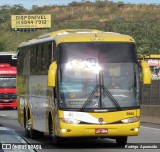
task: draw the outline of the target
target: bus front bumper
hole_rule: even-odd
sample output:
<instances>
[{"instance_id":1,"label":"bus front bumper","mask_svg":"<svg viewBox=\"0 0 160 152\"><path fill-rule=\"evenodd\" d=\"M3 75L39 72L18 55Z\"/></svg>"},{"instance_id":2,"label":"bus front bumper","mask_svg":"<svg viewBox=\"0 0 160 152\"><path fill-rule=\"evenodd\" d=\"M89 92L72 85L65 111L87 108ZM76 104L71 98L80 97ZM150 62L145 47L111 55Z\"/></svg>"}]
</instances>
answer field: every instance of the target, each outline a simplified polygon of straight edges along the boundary
<instances>
[{"instance_id":1,"label":"bus front bumper","mask_svg":"<svg viewBox=\"0 0 160 152\"><path fill-rule=\"evenodd\" d=\"M10 103L11 102L6 102L0 103L0 109L10 108L15 109L17 109L17 101L15 99L14 101Z\"/></svg>"},{"instance_id":2,"label":"bus front bumper","mask_svg":"<svg viewBox=\"0 0 160 152\"><path fill-rule=\"evenodd\" d=\"M58 134L58 136L63 137L105 137L128 136L137 136L139 133L140 121L132 123L116 124L110 124L100 125L82 124L68 124L60 122L60 128Z\"/></svg>"}]
</instances>

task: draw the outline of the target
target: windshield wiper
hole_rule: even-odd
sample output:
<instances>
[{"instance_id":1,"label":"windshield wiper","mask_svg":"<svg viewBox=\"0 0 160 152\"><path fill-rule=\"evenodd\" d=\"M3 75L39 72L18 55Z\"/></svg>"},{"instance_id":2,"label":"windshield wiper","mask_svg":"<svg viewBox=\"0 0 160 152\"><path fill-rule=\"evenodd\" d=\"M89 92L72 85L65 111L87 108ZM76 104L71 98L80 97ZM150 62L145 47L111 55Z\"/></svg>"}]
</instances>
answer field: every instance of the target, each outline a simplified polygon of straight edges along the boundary
<instances>
[{"instance_id":1,"label":"windshield wiper","mask_svg":"<svg viewBox=\"0 0 160 152\"><path fill-rule=\"evenodd\" d=\"M88 98L85 102L82 107L82 110L84 110L86 106L92 98L93 96L96 92L100 86L101 85L97 85L92 92Z\"/></svg>"},{"instance_id":2,"label":"windshield wiper","mask_svg":"<svg viewBox=\"0 0 160 152\"><path fill-rule=\"evenodd\" d=\"M103 84L102 87L102 88L106 93L109 99L116 105L117 109L117 110L121 111L121 107L120 106L116 100L109 91Z\"/></svg>"},{"instance_id":3,"label":"windshield wiper","mask_svg":"<svg viewBox=\"0 0 160 152\"><path fill-rule=\"evenodd\" d=\"M82 107L82 110L84 110L86 106L87 106L90 101L91 103L91 100L94 95L99 88L100 90L100 98L99 99L100 107L101 109L102 99L102 89L104 93L105 92L107 96L115 105L118 111L121 111L121 107L120 106L116 100L105 86L104 87L103 76L101 72L99 74L99 78L100 86L99 84L97 85L96 86L88 98L85 102Z\"/></svg>"},{"instance_id":4,"label":"windshield wiper","mask_svg":"<svg viewBox=\"0 0 160 152\"><path fill-rule=\"evenodd\" d=\"M121 107L120 106L116 100L108 90L107 87L106 89L104 85L97 85L88 98L85 102L82 107L82 110L86 109L85 108L91 100L94 95L98 89L99 87L101 91L101 87L104 93L105 92L107 96L115 105L117 109L117 110L121 111ZM102 98L101 100L102 93L100 90L100 106L101 108L101 103L102 101L101 102Z\"/></svg>"}]
</instances>

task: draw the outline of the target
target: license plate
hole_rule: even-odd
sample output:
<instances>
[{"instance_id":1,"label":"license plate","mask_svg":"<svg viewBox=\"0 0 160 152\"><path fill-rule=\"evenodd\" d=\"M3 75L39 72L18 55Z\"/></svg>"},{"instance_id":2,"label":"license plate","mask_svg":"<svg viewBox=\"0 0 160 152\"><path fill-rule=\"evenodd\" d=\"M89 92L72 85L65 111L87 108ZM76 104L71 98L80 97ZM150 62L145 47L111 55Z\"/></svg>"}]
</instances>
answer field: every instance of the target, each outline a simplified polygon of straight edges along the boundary
<instances>
[{"instance_id":1,"label":"license plate","mask_svg":"<svg viewBox=\"0 0 160 152\"><path fill-rule=\"evenodd\" d=\"M1 102L9 102L9 100L4 100Z\"/></svg>"},{"instance_id":2,"label":"license plate","mask_svg":"<svg viewBox=\"0 0 160 152\"><path fill-rule=\"evenodd\" d=\"M99 129L95 129L95 133L98 134L107 134L108 133L108 129L103 129L105 128L101 129L103 128L97 128Z\"/></svg>"}]
</instances>

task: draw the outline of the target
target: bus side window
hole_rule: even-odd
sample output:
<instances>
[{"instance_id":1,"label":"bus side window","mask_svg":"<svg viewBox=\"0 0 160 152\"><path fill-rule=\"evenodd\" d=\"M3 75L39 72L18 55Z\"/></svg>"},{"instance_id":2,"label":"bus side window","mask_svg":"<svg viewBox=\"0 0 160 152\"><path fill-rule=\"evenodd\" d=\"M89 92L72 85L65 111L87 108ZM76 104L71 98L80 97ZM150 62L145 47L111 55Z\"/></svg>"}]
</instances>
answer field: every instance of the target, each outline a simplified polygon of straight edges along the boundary
<instances>
[{"instance_id":1,"label":"bus side window","mask_svg":"<svg viewBox=\"0 0 160 152\"><path fill-rule=\"evenodd\" d=\"M43 43L41 46L41 52L40 50L41 54L41 74L44 74L44 64L45 60L44 56L45 52L44 53L45 49L44 47L45 47Z\"/></svg>"},{"instance_id":2,"label":"bus side window","mask_svg":"<svg viewBox=\"0 0 160 152\"><path fill-rule=\"evenodd\" d=\"M23 59L22 61L23 52L21 48L20 47L19 51L17 63L19 65L17 69L17 73L20 75L22 75L23 69Z\"/></svg>"},{"instance_id":3,"label":"bus side window","mask_svg":"<svg viewBox=\"0 0 160 152\"><path fill-rule=\"evenodd\" d=\"M32 74L36 74L37 68L37 56L36 58L37 54L37 46L36 45L32 46L30 54L30 61L31 63L29 64L33 66L30 66L31 75Z\"/></svg>"},{"instance_id":4,"label":"bus side window","mask_svg":"<svg viewBox=\"0 0 160 152\"><path fill-rule=\"evenodd\" d=\"M53 40L52 45L52 52L51 57L52 55L52 61L56 61L56 44Z\"/></svg>"},{"instance_id":5,"label":"bus side window","mask_svg":"<svg viewBox=\"0 0 160 152\"><path fill-rule=\"evenodd\" d=\"M45 43L43 47L43 70L44 74L47 74L48 72L49 66L51 63L51 49L52 51L51 47L52 47L51 43Z\"/></svg>"},{"instance_id":6,"label":"bus side window","mask_svg":"<svg viewBox=\"0 0 160 152\"><path fill-rule=\"evenodd\" d=\"M24 57L23 62L23 75L28 75L29 73L29 61L28 63L29 59L29 54L30 50L29 52L30 48L28 45L26 48L25 46L23 53Z\"/></svg>"},{"instance_id":7,"label":"bus side window","mask_svg":"<svg viewBox=\"0 0 160 152\"><path fill-rule=\"evenodd\" d=\"M42 66L42 44L41 44L39 45L38 45L37 58L37 64L38 72L37 70L38 73L36 74L41 74Z\"/></svg>"}]
</instances>

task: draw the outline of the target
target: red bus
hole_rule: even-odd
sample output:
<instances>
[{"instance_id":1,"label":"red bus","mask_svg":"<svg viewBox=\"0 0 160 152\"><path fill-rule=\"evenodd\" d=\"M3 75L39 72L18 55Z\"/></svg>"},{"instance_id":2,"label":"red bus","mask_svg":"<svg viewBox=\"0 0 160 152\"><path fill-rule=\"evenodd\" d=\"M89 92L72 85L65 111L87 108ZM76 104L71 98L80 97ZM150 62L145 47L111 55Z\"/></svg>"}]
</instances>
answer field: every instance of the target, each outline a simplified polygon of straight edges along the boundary
<instances>
[{"instance_id":1,"label":"red bus","mask_svg":"<svg viewBox=\"0 0 160 152\"><path fill-rule=\"evenodd\" d=\"M16 55L15 53L11 53L1 52L0 55L0 109L8 108L17 109L16 92L16 72L17 74L16 65Z\"/></svg>"}]
</instances>

